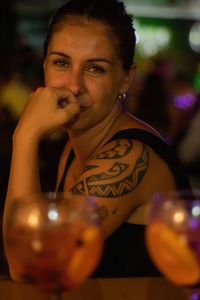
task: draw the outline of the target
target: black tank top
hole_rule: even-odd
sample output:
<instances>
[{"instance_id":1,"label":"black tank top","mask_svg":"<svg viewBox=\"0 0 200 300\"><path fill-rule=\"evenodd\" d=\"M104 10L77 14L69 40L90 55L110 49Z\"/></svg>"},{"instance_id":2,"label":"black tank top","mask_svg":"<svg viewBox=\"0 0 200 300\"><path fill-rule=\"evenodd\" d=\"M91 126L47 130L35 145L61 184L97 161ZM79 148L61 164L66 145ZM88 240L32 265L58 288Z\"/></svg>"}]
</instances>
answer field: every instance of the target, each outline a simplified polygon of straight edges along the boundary
<instances>
[{"instance_id":1,"label":"black tank top","mask_svg":"<svg viewBox=\"0 0 200 300\"><path fill-rule=\"evenodd\" d=\"M100 263L96 270L91 277L105 278L106 277L122 277L145 276L160 276L160 273L154 265L147 251L145 241L145 225L132 224L125 222L105 241L104 249L104 253ZM124 138L140 141L148 146L152 149L165 161L172 173L178 189L190 189L191 187L187 176L176 154L162 139L147 131L139 129L127 129L117 132L107 143L113 140ZM65 168L65 170L59 185L58 190L63 191L65 177L68 169L74 157L74 153L71 149Z\"/></svg>"}]
</instances>

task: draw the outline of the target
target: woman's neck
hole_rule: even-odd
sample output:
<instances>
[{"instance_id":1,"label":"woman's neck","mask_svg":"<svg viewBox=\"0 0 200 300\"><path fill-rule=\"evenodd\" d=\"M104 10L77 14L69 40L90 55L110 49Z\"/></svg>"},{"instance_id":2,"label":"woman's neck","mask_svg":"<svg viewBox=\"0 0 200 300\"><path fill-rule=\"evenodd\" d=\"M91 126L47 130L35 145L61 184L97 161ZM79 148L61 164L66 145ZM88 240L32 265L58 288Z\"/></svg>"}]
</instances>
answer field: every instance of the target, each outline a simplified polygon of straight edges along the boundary
<instances>
[{"instance_id":1,"label":"woman's neck","mask_svg":"<svg viewBox=\"0 0 200 300\"><path fill-rule=\"evenodd\" d=\"M70 140L70 143L74 150L76 156L80 161L84 163L95 151L97 149L107 141L115 132L115 124L116 122L119 118L122 113L119 109L114 116L111 121L107 120L106 122L102 122L102 123L95 126L89 130L81 131L75 131L69 130L68 132Z\"/></svg>"}]
</instances>

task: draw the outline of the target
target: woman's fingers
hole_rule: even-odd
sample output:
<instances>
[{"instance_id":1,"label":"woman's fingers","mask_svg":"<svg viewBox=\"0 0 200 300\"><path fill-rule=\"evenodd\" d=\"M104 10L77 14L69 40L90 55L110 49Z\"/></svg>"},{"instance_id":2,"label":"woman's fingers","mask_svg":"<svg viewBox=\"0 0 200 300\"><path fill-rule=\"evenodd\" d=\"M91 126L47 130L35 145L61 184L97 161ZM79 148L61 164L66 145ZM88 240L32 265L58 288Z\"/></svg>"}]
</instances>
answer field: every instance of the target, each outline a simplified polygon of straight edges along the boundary
<instances>
[{"instance_id":1,"label":"woman's fingers","mask_svg":"<svg viewBox=\"0 0 200 300\"><path fill-rule=\"evenodd\" d=\"M79 104L75 102L71 102L73 103L66 103L64 107L60 108L59 117L62 124L65 125L68 123L71 123L73 120L73 122L78 119L78 117L80 109Z\"/></svg>"},{"instance_id":2,"label":"woman's fingers","mask_svg":"<svg viewBox=\"0 0 200 300\"><path fill-rule=\"evenodd\" d=\"M55 94L56 98L57 107L59 110L59 117L62 116L63 120L62 119L62 123L66 124L67 123L75 120L80 111L80 105L78 101L75 96L74 96L70 90L66 89L51 88Z\"/></svg>"},{"instance_id":3,"label":"woman's fingers","mask_svg":"<svg viewBox=\"0 0 200 300\"><path fill-rule=\"evenodd\" d=\"M18 129L20 128L21 131L26 133L28 131L38 138L47 133L56 130L60 127L64 126L66 127L68 123L70 124L76 120L77 115L79 115L80 107L79 102L70 90L65 89L61 89L49 87L40 87L35 91L31 94L29 100L26 105L23 113L20 119Z\"/></svg>"}]
</instances>

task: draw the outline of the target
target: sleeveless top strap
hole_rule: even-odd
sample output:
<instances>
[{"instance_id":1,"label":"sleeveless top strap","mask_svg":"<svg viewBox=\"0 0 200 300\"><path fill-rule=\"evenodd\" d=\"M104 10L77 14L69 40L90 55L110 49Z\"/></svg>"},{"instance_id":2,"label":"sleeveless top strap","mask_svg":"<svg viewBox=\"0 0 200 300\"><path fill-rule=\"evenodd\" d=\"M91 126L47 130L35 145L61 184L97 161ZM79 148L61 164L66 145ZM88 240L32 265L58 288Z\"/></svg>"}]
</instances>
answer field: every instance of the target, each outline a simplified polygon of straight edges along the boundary
<instances>
[{"instance_id":1,"label":"sleeveless top strap","mask_svg":"<svg viewBox=\"0 0 200 300\"><path fill-rule=\"evenodd\" d=\"M64 183L66 175L71 164L73 160L75 155L74 156L74 152L73 148L72 148L69 154L67 161L65 165L65 168L61 179L59 183L57 191L59 192L63 192L64 190Z\"/></svg>"},{"instance_id":2,"label":"sleeveless top strap","mask_svg":"<svg viewBox=\"0 0 200 300\"><path fill-rule=\"evenodd\" d=\"M161 138L152 133L142 129L131 128L129 129L125 129L118 132L111 137L106 143L106 144L111 141L123 138L127 139L131 139L135 140L140 141L148 146L155 151L155 153L159 155L166 163L170 169L174 177L175 182L178 189L191 189L191 184L190 186L189 180L183 167L177 155L165 141ZM74 158L74 151L72 148L67 160L65 167L64 172L58 187L58 191L61 192L64 190L64 183L67 172Z\"/></svg>"},{"instance_id":3,"label":"sleeveless top strap","mask_svg":"<svg viewBox=\"0 0 200 300\"><path fill-rule=\"evenodd\" d=\"M163 139L148 131L140 129L131 128L129 129L125 129L120 131L113 135L113 137L106 143L108 143L113 140L122 139L120 138L133 139L139 141L140 141L148 146L155 151L155 153L159 155L167 164L171 171L174 176L175 181L178 189L191 189L191 186L188 177L184 168L175 152Z\"/></svg>"}]
</instances>

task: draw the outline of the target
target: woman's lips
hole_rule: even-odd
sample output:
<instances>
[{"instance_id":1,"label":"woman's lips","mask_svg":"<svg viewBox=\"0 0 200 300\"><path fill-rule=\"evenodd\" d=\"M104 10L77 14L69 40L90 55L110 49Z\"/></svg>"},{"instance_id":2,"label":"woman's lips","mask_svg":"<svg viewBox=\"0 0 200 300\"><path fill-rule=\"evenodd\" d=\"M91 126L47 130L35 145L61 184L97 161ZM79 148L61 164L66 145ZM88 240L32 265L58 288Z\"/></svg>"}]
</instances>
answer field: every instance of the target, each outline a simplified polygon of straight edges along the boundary
<instances>
[{"instance_id":1,"label":"woman's lips","mask_svg":"<svg viewBox=\"0 0 200 300\"><path fill-rule=\"evenodd\" d=\"M82 106L80 106L80 112L84 112L87 108L88 107Z\"/></svg>"}]
</instances>

